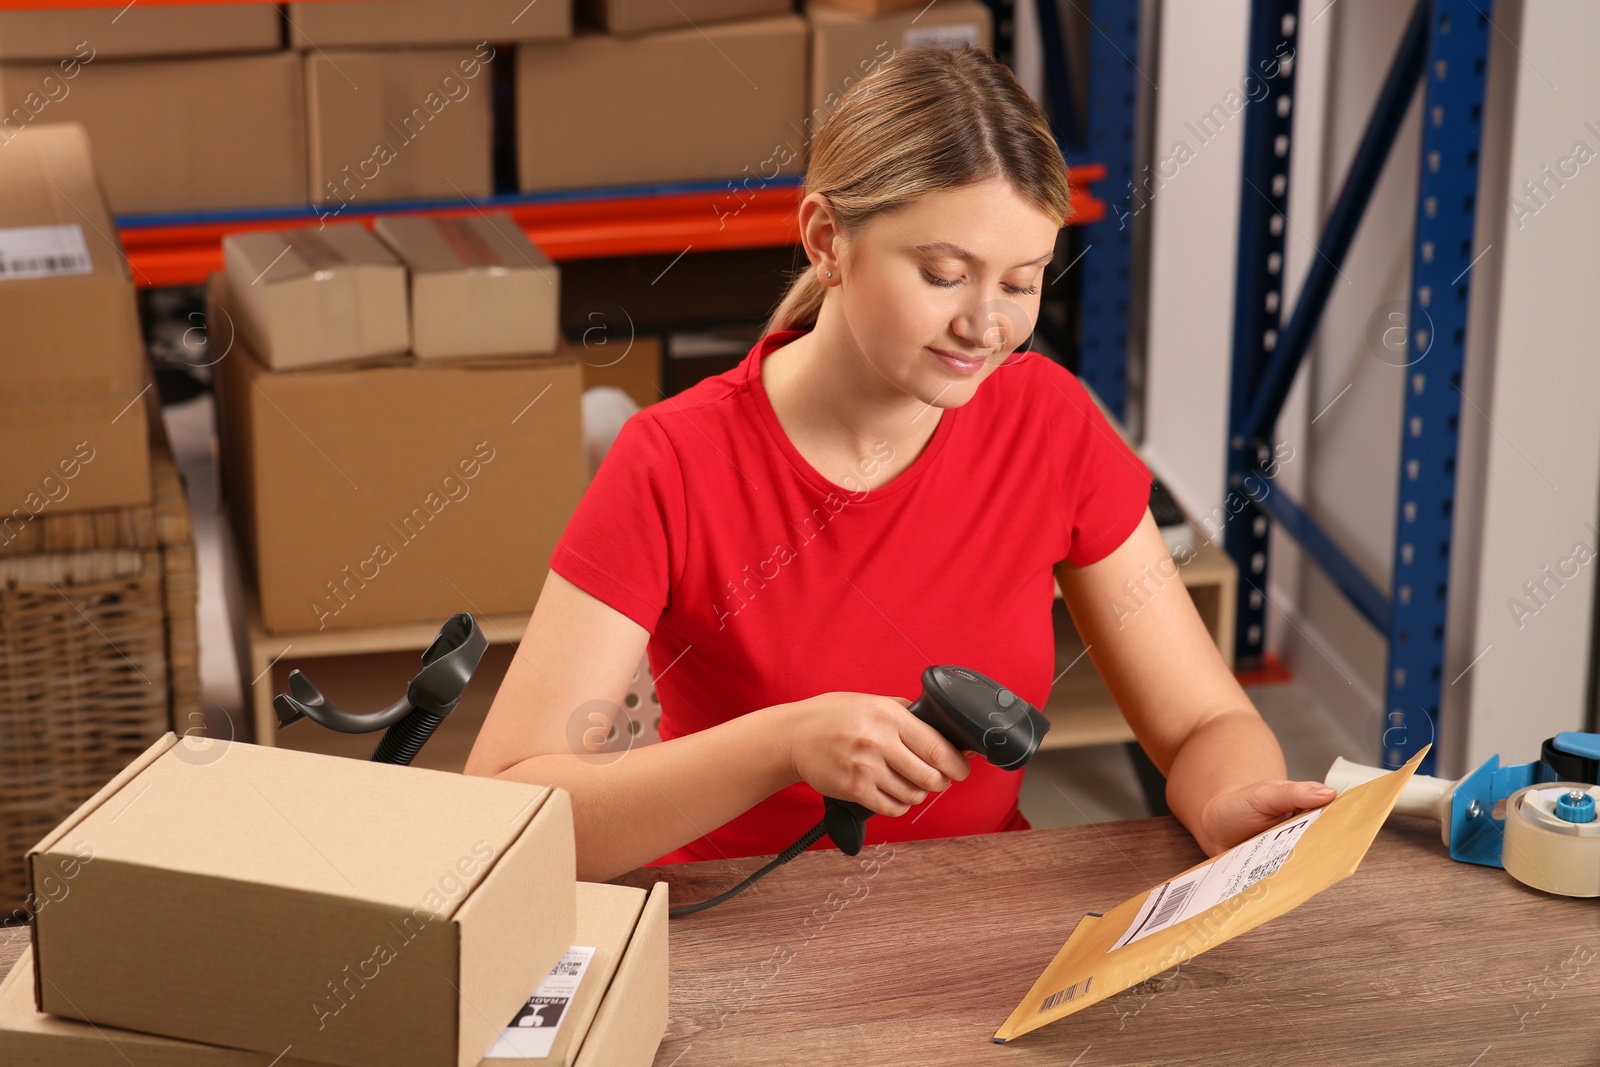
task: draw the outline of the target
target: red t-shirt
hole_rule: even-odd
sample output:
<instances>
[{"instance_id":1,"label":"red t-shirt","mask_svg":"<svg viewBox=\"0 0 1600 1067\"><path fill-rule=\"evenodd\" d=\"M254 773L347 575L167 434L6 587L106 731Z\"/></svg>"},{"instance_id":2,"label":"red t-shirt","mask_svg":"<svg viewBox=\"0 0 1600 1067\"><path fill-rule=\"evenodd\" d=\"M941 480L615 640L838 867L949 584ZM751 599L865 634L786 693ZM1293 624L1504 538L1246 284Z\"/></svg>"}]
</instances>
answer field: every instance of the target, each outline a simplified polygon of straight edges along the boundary
<instances>
[{"instance_id":1,"label":"red t-shirt","mask_svg":"<svg viewBox=\"0 0 1600 1067\"><path fill-rule=\"evenodd\" d=\"M888 484L868 490L831 483L804 459L781 427L761 381L758 361L805 330L785 330L764 336L738 366L644 409L626 420L549 559L554 571L651 631L646 651L660 707L660 736L667 741L760 708L841 690L917 699L922 671L931 664L964 666L987 675L1042 709L1054 672L1053 567L1061 559L1087 566L1118 548L1143 517L1149 501L1150 473L1110 427L1073 373L1035 351L1014 354L982 383L968 404L945 410L920 456ZM1031 828L1016 807L1023 771L1002 771L980 757L970 757L971 774L899 817L874 816L866 825L867 844ZM803 781L779 791L731 821L654 862L678 862L779 853L822 818L822 796ZM824 836L812 848L836 847Z\"/></svg>"}]
</instances>

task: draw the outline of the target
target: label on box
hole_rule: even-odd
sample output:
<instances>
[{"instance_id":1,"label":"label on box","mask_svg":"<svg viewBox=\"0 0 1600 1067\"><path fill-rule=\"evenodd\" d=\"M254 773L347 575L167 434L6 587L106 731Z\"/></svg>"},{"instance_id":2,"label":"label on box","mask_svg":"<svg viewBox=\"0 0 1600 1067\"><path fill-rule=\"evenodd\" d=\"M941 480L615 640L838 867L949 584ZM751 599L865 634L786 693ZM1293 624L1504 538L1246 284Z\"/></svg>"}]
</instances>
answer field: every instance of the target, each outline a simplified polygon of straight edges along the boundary
<instances>
[{"instance_id":1,"label":"label on box","mask_svg":"<svg viewBox=\"0 0 1600 1067\"><path fill-rule=\"evenodd\" d=\"M1201 913L1237 895L1282 866L1307 828L1323 813L1320 807L1283 826L1275 827L1244 842L1211 861L1151 890L1131 925L1112 946L1112 951L1151 935Z\"/></svg>"},{"instance_id":2,"label":"label on box","mask_svg":"<svg viewBox=\"0 0 1600 1067\"><path fill-rule=\"evenodd\" d=\"M596 951L595 947L573 946L562 957L485 1054L485 1058L508 1058L541 1059L549 1056L557 1033L586 970Z\"/></svg>"},{"instance_id":3,"label":"label on box","mask_svg":"<svg viewBox=\"0 0 1600 1067\"><path fill-rule=\"evenodd\" d=\"M940 45L953 50L966 43L976 47L981 47L981 29L979 23L961 23L941 26L909 27L903 33L903 47L908 49L923 45Z\"/></svg>"},{"instance_id":4,"label":"label on box","mask_svg":"<svg viewBox=\"0 0 1600 1067\"><path fill-rule=\"evenodd\" d=\"M0 229L0 280L92 273L94 265L79 224L56 225Z\"/></svg>"}]
</instances>

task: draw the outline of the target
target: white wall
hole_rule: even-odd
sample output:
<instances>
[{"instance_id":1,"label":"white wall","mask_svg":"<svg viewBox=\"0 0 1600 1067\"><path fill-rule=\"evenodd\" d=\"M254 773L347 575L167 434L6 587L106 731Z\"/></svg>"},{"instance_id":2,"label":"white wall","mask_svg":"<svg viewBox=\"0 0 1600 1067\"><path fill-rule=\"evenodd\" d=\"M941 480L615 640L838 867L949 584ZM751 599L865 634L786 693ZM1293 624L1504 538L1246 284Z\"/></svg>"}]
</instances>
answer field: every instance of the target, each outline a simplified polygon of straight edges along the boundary
<instances>
[{"instance_id":1,"label":"white wall","mask_svg":"<svg viewBox=\"0 0 1600 1067\"><path fill-rule=\"evenodd\" d=\"M1467 671L1451 689L1461 720L1459 767L1468 769L1495 753L1514 763L1536 758L1538 742L1560 730L1582 728L1597 560L1571 561L1562 584L1546 575L1581 544L1580 558L1600 547L1600 365L1593 340L1596 284L1600 277L1600 70L1592 51L1600 35L1600 6L1587 0L1529 0L1524 4L1496 3L1496 23L1517 45L1498 38L1490 65L1500 64L1508 129L1494 130L1503 177L1481 200L1479 245L1489 248L1474 270L1478 295L1490 297L1471 325L1466 391L1481 411L1463 404L1462 427L1477 426L1480 461L1472 472L1480 526L1476 551L1463 561L1475 593L1453 620L1448 679ZM1541 171L1577 153L1590 159L1580 166L1574 159L1560 185ZM1546 191L1535 200L1523 183L1544 179ZM1514 597L1531 609L1518 620L1509 606ZM1524 583L1548 582L1536 599L1526 593ZM1515 218L1515 200L1535 210Z\"/></svg>"},{"instance_id":2,"label":"white wall","mask_svg":"<svg viewBox=\"0 0 1600 1067\"><path fill-rule=\"evenodd\" d=\"M1152 169L1176 155L1180 143L1194 153L1169 181L1161 181L1146 210L1154 212L1150 243L1150 280L1143 448L1149 460L1190 514L1206 514L1223 502L1234 266L1244 111L1205 144L1184 126L1241 85L1245 70L1248 0L1216 0L1203 4L1169 0L1163 6ZM1123 191L1107 190L1108 202Z\"/></svg>"}]
</instances>

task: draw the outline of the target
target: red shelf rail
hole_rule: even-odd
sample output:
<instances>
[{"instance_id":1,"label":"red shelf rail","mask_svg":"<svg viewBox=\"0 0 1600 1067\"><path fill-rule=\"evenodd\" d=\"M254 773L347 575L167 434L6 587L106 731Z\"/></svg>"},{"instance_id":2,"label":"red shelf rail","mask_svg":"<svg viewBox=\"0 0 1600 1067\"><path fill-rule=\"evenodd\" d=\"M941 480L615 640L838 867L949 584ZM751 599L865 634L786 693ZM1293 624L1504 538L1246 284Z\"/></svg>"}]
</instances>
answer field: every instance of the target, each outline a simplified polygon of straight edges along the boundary
<instances>
[{"instance_id":1,"label":"red shelf rail","mask_svg":"<svg viewBox=\"0 0 1600 1067\"><path fill-rule=\"evenodd\" d=\"M134 219L119 219L119 233L139 286L201 284L207 275L222 268L221 239L229 233L315 225L321 217L330 222L358 221L369 226L380 215L399 212L463 215L490 210L506 210L552 260L768 247L798 244L798 185L735 193L726 190L566 199L530 203L514 199L401 208L382 207L318 214L310 209L264 217L220 218L160 225ZM1089 191L1090 184L1104 177L1104 166L1089 164L1070 169L1075 226L1104 219L1106 206Z\"/></svg>"}]
</instances>

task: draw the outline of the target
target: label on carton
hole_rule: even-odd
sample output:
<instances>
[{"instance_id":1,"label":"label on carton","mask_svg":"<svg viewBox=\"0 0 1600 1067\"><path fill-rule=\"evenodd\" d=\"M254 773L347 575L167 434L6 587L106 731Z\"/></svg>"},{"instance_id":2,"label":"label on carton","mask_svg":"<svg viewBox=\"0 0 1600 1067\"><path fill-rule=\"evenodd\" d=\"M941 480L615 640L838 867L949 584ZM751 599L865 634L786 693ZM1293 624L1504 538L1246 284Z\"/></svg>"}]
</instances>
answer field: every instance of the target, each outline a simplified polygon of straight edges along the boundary
<instances>
[{"instance_id":1,"label":"label on carton","mask_svg":"<svg viewBox=\"0 0 1600 1067\"><path fill-rule=\"evenodd\" d=\"M301 231L293 231L283 235L284 242L304 263L309 270L315 274L346 262L345 256L328 242L313 233Z\"/></svg>"},{"instance_id":2,"label":"label on carton","mask_svg":"<svg viewBox=\"0 0 1600 1067\"><path fill-rule=\"evenodd\" d=\"M485 1054L485 1058L543 1059L550 1055L556 1035L586 970L596 951L595 947L573 946L562 957Z\"/></svg>"},{"instance_id":3,"label":"label on carton","mask_svg":"<svg viewBox=\"0 0 1600 1067\"><path fill-rule=\"evenodd\" d=\"M1323 810L1319 808L1285 825L1273 828L1242 843L1214 860L1152 889L1134 921L1112 946L1114 950L1200 914L1242 892L1282 866L1307 828L1320 816Z\"/></svg>"},{"instance_id":4,"label":"label on carton","mask_svg":"<svg viewBox=\"0 0 1600 1067\"><path fill-rule=\"evenodd\" d=\"M468 220L451 217L434 219L434 223L438 232L462 265L471 268L496 268L504 266L503 259L478 231L471 226Z\"/></svg>"},{"instance_id":5,"label":"label on carton","mask_svg":"<svg viewBox=\"0 0 1600 1067\"><path fill-rule=\"evenodd\" d=\"M81 227L75 224L67 224L0 229L0 280L92 273L93 263Z\"/></svg>"}]
</instances>

